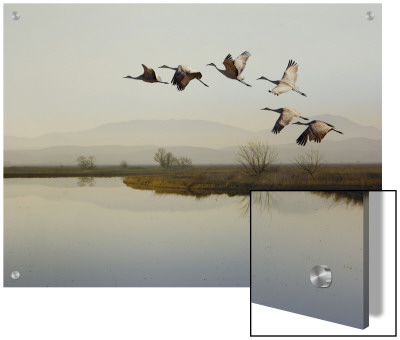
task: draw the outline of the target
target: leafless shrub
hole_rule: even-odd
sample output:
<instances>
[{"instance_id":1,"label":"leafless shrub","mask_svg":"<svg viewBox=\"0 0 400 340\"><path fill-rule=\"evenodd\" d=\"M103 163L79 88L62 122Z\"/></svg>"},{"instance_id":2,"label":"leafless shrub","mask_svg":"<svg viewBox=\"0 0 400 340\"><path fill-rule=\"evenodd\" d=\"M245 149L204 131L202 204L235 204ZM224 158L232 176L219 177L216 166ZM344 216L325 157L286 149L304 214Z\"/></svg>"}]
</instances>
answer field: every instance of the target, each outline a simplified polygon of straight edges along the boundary
<instances>
[{"instance_id":1,"label":"leafless shrub","mask_svg":"<svg viewBox=\"0 0 400 340\"><path fill-rule=\"evenodd\" d=\"M170 152L165 152L167 151L163 148L159 148L157 152L156 152L154 156L154 160L158 163L159 163L162 168L169 168L176 163L176 159L174 155Z\"/></svg>"},{"instance_id":2,"label":"leafless shrub","mask_svg":"<svg viewBox=\"0 0 400 340\"><path fill-rule=\"evenodd\" d=\"M307 173L314 179L314 175L317 171L319 168L324 157L323 156L318 150L311 148L309 151L305 152L299 156L295 159L296 166L303 171Z\"/></svg>"},{"instance_id":3,"label":"leafless shrub","mask_svg":"<svg viewBox=\"0 0 400 340\"><path fill-rule=\"evenodd\" d=\"M277 157L277 152L272 149L266 142L258 141L250 141L245 145L240 145L237 154L237 160L244 168L246 173L250 175L258 176L265 172L270 164L276 161Z\"/></svg>"},{"instance_id":4,"label":"leafless shrub","mask_svg":"<svg viewBox=\"0 0 400 340\"><path fill-rule=\"evenodd\" d=\"M94 156L85 157L83 156L79 156L77 159L78 166L81 168L86 169L92 169L96 168L95 162L96 160Z\"/></svg>"},{"instance_id":5,"label":"leafless shrub","mask_svg":"<svg viewBox=\"0 0 400 340\"><path fill-rule=\"evenodd\" d=\"M181 156L176 159L176 163L178 167L183 168L187 168L192 166L192 161L189 157Z\"/></svg>"}]
</instances>

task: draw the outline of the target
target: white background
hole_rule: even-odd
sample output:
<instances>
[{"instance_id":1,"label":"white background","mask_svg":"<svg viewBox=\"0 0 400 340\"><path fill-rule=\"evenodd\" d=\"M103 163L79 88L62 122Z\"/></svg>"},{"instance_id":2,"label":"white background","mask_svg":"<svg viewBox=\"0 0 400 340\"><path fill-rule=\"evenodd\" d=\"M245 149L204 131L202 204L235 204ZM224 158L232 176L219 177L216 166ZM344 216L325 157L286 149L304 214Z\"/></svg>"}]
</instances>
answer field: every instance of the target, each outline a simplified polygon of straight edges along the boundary
<instances>
[{"instance_id":1,"label":"white background","mask_svg":"<svg viewBox=\"0 0 400 340\"><path fill-rule=\"evenodd\" d=\"M194 288L180 289L103 288L89 289L85 288L57 289L51 288L20 289L0 288L0 334L6 339L132 339L227 339L232 340L249 338L250 330L249 288ZM383 173L383 189L399 189L399 143L400 113L398 99L400 95L400 55L399 51L400 13L399 1L394 0L383 1ZM295 328L287 313L281 318L277 318L274 322L285 334L289 328ZM325 330L325 323L318 322L312 325L319 328L322 334ZM3 252L1 248L0 254L1 272L3 263ZM350 2L374 3L370 1L354 1ZM3 235L1 234L1 246L3 243ZM290 0L291 3L303 1ZM35 3L26 0L23 3Z\"/></svg>"}]
</instances>

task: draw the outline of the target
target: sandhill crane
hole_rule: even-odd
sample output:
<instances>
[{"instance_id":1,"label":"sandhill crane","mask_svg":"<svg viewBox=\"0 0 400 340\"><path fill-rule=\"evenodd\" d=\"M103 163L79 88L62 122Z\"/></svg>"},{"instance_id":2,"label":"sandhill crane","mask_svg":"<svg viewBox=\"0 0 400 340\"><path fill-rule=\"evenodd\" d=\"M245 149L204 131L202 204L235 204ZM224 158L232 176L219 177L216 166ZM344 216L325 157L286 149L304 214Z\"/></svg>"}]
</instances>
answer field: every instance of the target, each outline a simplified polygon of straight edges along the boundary
<instances>
[{"instance_id":1,"label":"sandhill crane","mask_svg":"<svg viewBox=\"0 0 400 340\"><path fill-rule=\"evenodd\" d=\"M323 121L318 120L314 120L308 123L296 122L292 124L304 125L308 125L308 126L296 141L297 144L305 146L308 139L315 142L320 143L327 133L332 130L338 133L343 134L341 131L336 130L334 126Z\"/></svg>"},{"instance_id":2,"label":"sandhill crane","mask_svg":"<svg viewBox=\"0 0 400 340\"><path fill-rule=\"evenodd\" d=\"M267 80L277 85L273 90L269 90L269 92L274 94L278 96L278 95L292 90L306 97L306 94L300 92L298 88L295 84L297 80L297 76L298 66L296 62L292 60L290 60L281 80L274 81L267 78L263 76L256 80L262 79Z\"/></svg>"},{"instance_id":3,"label":"sandhill crane","mask_svg":"<svg viewBox=\"0 0 400 340\"><path fill-rule=\"evenodd\" d=\"M299 112L296 111L292 109L288 108L271 109L267 107L264 108L260 110L267 110L276 112L280 114L280 116L276 122L274 127L273 127L272 131L274 134L278 134L286 125L290 124L290 123L294 117L298 117L304 119L304 120L308 120L308 118L302 117Z\"/></svg>"},{"instance_id":4,"label":"sandhill crane","mask_svg":"<svg viewBox=\"0 0 400 340\"><path fill-rule=\"evenodd\" d=\"M225 67L225 70L220 69L213 63L208 64L205 66L213 66L221 73L228 78L237 80L243 84L247 86L252 86L242 81L245 79L241 75L246 65L247 60L251 55L249 52L245 51L233 61L231 54L228 54L226 58L224 59L223 63Z\"/></svg>"},{"instance_id":5,"label":"sandhill crane","mask_svg":"<svg viewBox=\"0 0 400 340\"><path fill-rule=\"evenodd\" d=\"M147 65L142 64L143 70L144 68L144 73L141 75L137 77L127 76L123 78L141 80L145 82L152 83L159 83L168 84L168 82L164 82L160 80L162 79L157 75L153 69L146 66Z\"/></svg>"},{"instance_id":6,"label":"sandhill crane","mask_svg":"<svg viewBox=\"0 0 400 340\"><path fill-rule=\"evenodd\" d=\"M208 85L201 81L202 75L201 73L193 69L188 66L182 65L180 65L176 68L170 67L165 65L158 67L161 68L168 68L176 71L175 72L174 75L171 81L172 84L177 86L177 90L179 91L183 91L189 83L191 80L195 79L199 80L202 84L208 87Z\"/></svg>"}]
</instances>

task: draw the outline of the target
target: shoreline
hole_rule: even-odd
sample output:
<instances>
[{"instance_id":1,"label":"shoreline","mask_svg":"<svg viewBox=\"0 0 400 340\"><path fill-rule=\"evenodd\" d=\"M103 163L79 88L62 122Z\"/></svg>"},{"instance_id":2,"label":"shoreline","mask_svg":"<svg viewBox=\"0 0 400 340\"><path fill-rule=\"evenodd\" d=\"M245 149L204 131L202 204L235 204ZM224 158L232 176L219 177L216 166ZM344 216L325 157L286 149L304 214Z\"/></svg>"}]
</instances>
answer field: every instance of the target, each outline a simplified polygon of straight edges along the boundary
<instances>
[{"instance_id":1,"label":"shoreline","mask_svg":"<svg viewBox=\"0 0 400 340\"><path fill-rule=\"evenodd\" d=\"M380 164L376 165L355 165L322 165L313 179L294 165L272 165L266 172L259 176L250 176L244 173L240 166L194 166L186 169L176 168L163 169L157 166L139 167L139 166L123 168L116 166L100 166L93 169L80 169L76 167L4 167L4 178L50 178L95 177L101 178L122 177L125 185L135 189L144 190L152 190L158 193L175 193L179 194L201 196L213 194L246 195L252 190L382 190L382 168Z\"/></svg>"}]
</instances>

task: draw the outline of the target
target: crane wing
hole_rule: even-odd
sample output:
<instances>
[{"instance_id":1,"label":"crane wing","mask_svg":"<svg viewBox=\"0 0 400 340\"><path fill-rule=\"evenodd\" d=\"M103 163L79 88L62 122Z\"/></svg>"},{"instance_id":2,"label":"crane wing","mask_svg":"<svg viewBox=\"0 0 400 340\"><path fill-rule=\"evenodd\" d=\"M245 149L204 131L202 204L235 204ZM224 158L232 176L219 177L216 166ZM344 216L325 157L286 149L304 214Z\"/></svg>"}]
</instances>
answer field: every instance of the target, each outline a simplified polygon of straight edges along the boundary
<instances>
[{"instance_id":1,"label":"crane wing","mask_svg":"<svg viewBox=\"0 0 400 340\"><path fill-rule=\"evenodd\" d=\"M158 80L154 70L153 69L146 66L147 65L142 64L143 70L144 68L144 72L145 78L147 78L157 80Z\"/></svg>"},{"instance_id":2,"label":"crane wing","mask_svg":"<svg viewBox=\"0 0 400 340\"><path fill-rule=\"evenodd\" d=\"M235 59L234 64L236 68L238 71L238 75L240 75L243 71L246 65L248 59L251 55L249 52L245 51L240 56Z\"/></svg>"},{"instance_id":3,"label":"crane wing","mask_svg":"<svg viewBox=\"0 0 400 340\"><path fill-rule=\"evenodd\" d=\"M308 126L298 138L296 141L296 143L300 145L305 146L309 137L311 141L311 136L309 136L310 130L310 126Z\"/></svg>"},{"instance_id":4,"label":"crane wing","mask_svg":"<svg viewBox=\"0 0 400 340\"><path fill-rule=\"evenodd\" d=\"M320 121L316 121L316 122L310 125L309 128L310 129L309 136L309 140L316 141L314 142L320 143L325 136L333 127L333 126L327 123Z\"/></svg>"},{"instance_id":5,"label":"crane wing","mask_svg":"<svg viewBox=\"0 0 400 340\"><path fill-rule=\"evenodd\" d=\"M285 126L289 125L293 118L293 115L289 113L289 114L282 113L276 122L274 127L272 130L273 133L278 134Z\"/></svg>"},{"instance_id":6,"label":"crane wing","mask_svg":"<svg viewBox=\"0 0 400 340\"><path fill-rule=\"evenodd\" d=\"M281 83L275 87L271 92L278 95L284 93L285 93L292 90L292 87L284 83Z\"/></svg>"},{"instance_id":7,"label":"crane wing","mask_svg":"<svg viewBox=\"0 0 400 340\"><path fill-rule=\"evenodd\" d=\"M202 77L202 73L188 66L185 66L183 65L181 66L184 71L190 78L190 80L195 79L193 78L201 79Z\"/></svg>"},{"instance_id":8,"label":"crane wing","mask_svg":"<svg viewBox=\"0 0 400 340\"><path fill-rule=\"evenodd\" d=\"M179 65L177 70L174 75L171 82L172 84L177 86L178 91L183 91L192 79L197 78L197 79L201 79L202 75L201 73L187 67L180 65Z\"/></svg>"},{"instance_id":9,"label":"crane wing","mask_svg":"<svg viewBox=\"0 0 400 340\"><path fill-rule=\"evenodd\" d=\"M177 86L178 91L183 91L190 81L190 80L186 75L185 73L180 71L179 68L178 68L173 77L171 82L172 84Z\"/></svg>"},{"instance_id":10,"label":"crane wing","mask_svg":"<svg viewBox=\"0 0 400 340\"><path fill-rule=\"evenodd\" d=\"M297 80L297 76L298 66L296 62L290 59L287 67L283 75L282 80L290 84L295 84Z\"/></svg>"},{"instance_id":11,"label":"crane wing","mask_svg":"<svg viewBox=\"0 0 400 340\"><path fill-rule=\"evenodd\" d=\"M234 75L237 77L239 74L238 70L235 65L231 55L229 53L225 59L224 59L223 63L225 67L227 73Z\"/></svg>"}]
</instances>

